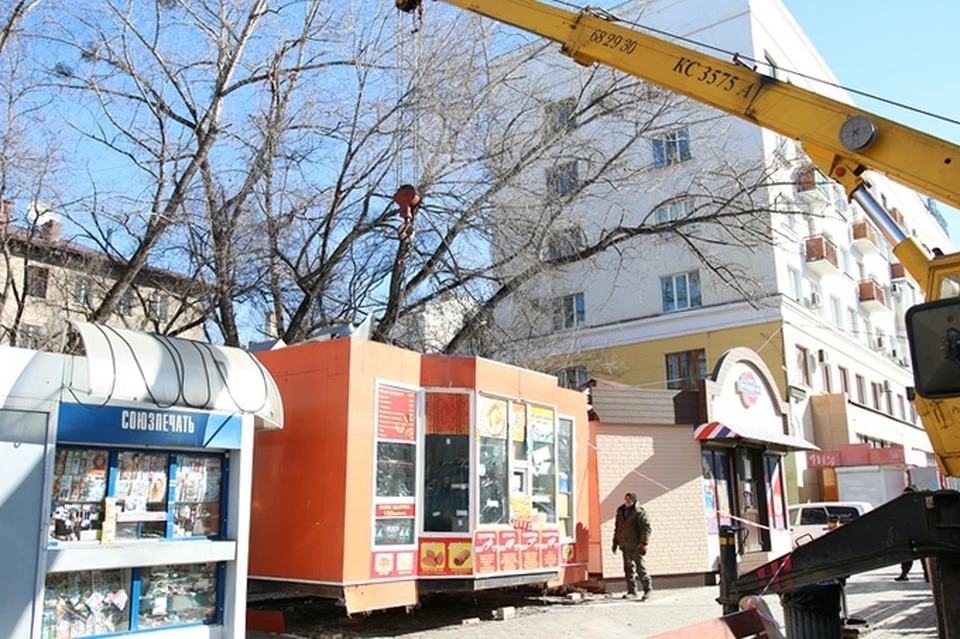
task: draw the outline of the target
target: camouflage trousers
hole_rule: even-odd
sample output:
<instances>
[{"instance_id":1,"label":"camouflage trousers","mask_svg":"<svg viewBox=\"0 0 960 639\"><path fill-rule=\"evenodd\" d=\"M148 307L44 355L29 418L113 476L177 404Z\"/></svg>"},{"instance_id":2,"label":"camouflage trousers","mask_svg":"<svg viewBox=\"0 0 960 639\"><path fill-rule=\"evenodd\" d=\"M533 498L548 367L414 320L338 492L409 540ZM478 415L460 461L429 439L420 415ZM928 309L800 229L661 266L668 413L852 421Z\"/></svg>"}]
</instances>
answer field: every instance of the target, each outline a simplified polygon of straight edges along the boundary
<instances>
[{"instance_id":1,"label":"camouflage trousers","mask_svg":"<svg viewBox=\"0 0 960 639\"><path fill-rule=\"evenodd\" d=\"M645 564L645 557L639 553L639 549L622 549L624 571L627 590L628 594L638 594L638 581L643 593L651 590L652 586L652 581L647 571Z\"/></svg>"}]
</instances>

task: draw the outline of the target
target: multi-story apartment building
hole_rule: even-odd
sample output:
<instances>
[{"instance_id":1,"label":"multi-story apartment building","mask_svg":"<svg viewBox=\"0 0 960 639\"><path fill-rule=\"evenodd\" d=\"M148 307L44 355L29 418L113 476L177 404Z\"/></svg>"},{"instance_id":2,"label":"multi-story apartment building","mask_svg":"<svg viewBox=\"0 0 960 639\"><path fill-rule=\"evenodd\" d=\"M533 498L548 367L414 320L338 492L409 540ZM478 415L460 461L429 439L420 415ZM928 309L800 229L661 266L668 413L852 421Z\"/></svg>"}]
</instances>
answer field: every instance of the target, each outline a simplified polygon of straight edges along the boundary
<instances>
[{"instance_id":1,"label":"multi-story apartment building","mask_svg":"<svg viewBox=\"0 0 960 639\"><path fill-rule=\"evenodd\" d=\"M646 388L694 388L728 350L744 346L758 353L772 373L788 413L789 431L825 449L861 442L877 446L903 446L907 465L932 466L932 449L907 396L913 379L905 343L904 311L923 297L862 210L813 168L796 142L724 114L685 103L673 118L649 130L631 158L643 170L634 187L610 189L599 179L569 203L569 225L586 245L610 223L612 209L632 224L662 224L690 218L691 222L670 232L639 236L627 248L545 273L525 294L556 313L545 319L538 352L545 359L564 353L565 364L557 370L562 381L576 385L596 376ZM623 6L614 12L658 29L761 62L763 72L845 101L851 100L780 0L730 0L708 3L691 0L652 0ZM953 251L945 223L932 202L880 175L869 175L873 195L926 247ZM755 210L748 219L700 221L703 211L694 204L732 174L737 166L742 177L764 172L765 186L749 190ZM530 77L549 76L547 120L557 104L583 104L591 94L583 89L593 69L576 67L552 51L545 51L531 63ZM555 167L529 171L529 183L546 174L526 198L526 207L536 209L536 198L571 186L596 157L564 157L564 178L558 182ZM791 501L821 497L820 474L807 468L803 455L794 455L786 468ZM508 327L518 314L515 305L503 309L499 318ZM788 70L835 83L818 84ZM700 185L698 197L688 196L693 182ZM637 123L622 122L626 132Z\"/></svg>"},{"instance_id":2,"label":"multi-story apartment building","mask_svg":"<svg viewBox=\"0 0 960 639\"><path fill-rule=\"evenodd\" d=\"M0 280L3 284L0 300L0 344L11 344L27 348L58 351L66 347L68 320L86 320L123 267L103 253L81 244L61 238L59 220L51 213L45 213L40 223L27 228L15 225L11 222L12 203L6 202L0 214L0 243L3 249L0 265ZM111 325L150 332L169 333L188 339L203 339L204 313L202 299L204 287L201 282L167 271L150 267L142 269L106 323Z\"/></svg>"}]
</instances>

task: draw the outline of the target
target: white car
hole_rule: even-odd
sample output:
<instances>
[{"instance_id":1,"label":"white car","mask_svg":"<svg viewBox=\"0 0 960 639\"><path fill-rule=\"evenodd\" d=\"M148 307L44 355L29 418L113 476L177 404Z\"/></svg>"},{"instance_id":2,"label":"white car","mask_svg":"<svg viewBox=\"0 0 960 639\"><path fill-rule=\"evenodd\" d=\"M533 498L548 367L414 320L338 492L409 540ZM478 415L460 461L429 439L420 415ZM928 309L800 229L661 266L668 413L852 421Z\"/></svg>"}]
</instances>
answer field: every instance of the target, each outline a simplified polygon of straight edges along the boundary
<instances>
[{"instance_id":1,"label":"white car","mask_svg":"<svg viewBox=\"0 0 960 639\"><path fill-rule=\"evenodd\" d=\"M812 502L790 506L788 509L792 538L794 546L799 546L812 540L839 526L858 518L873 508L871 504L864 502Z\"/></svg>"}]
</instances>

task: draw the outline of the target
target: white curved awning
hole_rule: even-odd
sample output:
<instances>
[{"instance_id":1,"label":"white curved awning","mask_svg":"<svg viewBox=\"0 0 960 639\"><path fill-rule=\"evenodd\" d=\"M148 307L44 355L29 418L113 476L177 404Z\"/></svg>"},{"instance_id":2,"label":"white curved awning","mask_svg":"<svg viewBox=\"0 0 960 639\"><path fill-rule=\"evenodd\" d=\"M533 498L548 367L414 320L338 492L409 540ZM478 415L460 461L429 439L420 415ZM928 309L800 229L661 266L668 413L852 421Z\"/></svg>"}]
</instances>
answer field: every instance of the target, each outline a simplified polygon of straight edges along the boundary
<instances>
[{"instance_id":1,"label":"white curved awning","mask_svg":"<svg viewBox=\"0 0 960 639\"><path fill-rule=\"evenodd\" d=\"M152 403L162 408L183 408L255 415L256 429L277 429L283 426L282 400L275 382L263 365L246 350L79 321L69 320L80 335L86 350L86 371L74 370L73 378L67 381L67 387L75 393L83 393L102 401L115 400Z\"/></svg>"}]
</instances>

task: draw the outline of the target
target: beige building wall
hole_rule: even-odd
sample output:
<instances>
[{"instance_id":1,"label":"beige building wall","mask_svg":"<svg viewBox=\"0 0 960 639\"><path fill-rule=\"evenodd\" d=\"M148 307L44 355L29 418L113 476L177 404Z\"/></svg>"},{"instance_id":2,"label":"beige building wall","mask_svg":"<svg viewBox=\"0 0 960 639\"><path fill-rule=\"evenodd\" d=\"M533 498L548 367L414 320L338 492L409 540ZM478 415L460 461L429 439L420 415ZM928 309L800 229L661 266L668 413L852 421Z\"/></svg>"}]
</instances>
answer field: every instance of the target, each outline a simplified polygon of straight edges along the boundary
<instances>
[{"instance_id":1,"label":"beige building wall","mask_svg":"<svg viewBox=\"0 0 960 639\"><path fill-rule=\"evenodd\" d=\"M18 255L11 255L9 272L23 298L23 311L20 321L21 345L55 351L65 345L67 320L86 320L91 309L78 294L78 282L84 281L88 284L93 307L98 305L114 280L102 272L97 272L96 262L86 270L64 267L52 261L31 260L28 265L47 270L46 297L26 295L23 289L26 261ZM178 295L138 282L135 291L127 301L113 312L106 324L141 331L154 332L162 328L182 310L183 314L176 321L175 325L180 326L196 321L202 314L199 304L191 300L183 307ZM0 307L0 327L6 328L13 327L20 305L10 291ZM177 334L183 339L200 340L204 338L202 324ZM8 271L6 260L0 260L0 282L6 282ZM5 329L0 334L0 343L10 343ZM39 329L39 334L35 336L31 333Z\"/></svg>"},{"instance_id":2,"label":"beige building wall","mask_svg":"<svg viewBox=\"0 0 960 639\"><path fill-rule=\"evenodd\" d=\"M621 556L611 554L616 509L622 504L624 493L634 492L651 518L652 534L647 557L647 566L652 575L674 575L709 572L708 555L700 444L693 439L693 425L617 425L597 422L598 481L600 502L603 577L608 578L624 577Z\"/></svg>"}]
</instances>

